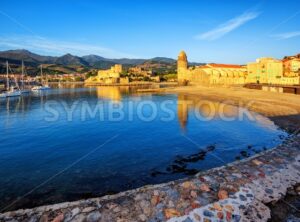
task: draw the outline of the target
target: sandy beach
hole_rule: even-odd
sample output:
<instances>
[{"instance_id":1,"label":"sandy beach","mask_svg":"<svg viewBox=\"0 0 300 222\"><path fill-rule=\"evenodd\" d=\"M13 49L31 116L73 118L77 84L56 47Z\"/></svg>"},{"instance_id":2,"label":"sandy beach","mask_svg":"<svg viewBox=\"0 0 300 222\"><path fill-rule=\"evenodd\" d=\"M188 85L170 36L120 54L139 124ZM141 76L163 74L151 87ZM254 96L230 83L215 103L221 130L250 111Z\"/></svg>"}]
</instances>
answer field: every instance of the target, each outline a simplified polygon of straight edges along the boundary
<instances>
[{"instance_id":1,"label":"sandy beach","mask_svg":"<svg viewBox=\"0 0 300 222\"><path fill-rule=\"evenodd\" d=\"M245 107L250 110L261 114L270 118L277 125L283 129L290 132L294 132L299 129L300 123L300 96L298 95L281 93L262 91L260 90L248 89L241 87L215 87L193 86L181 86L183 87L170 88L166 89L165 93L179 93L183 94L200 99L222 102L234 105Z\"/></svg>"}]
</instances>

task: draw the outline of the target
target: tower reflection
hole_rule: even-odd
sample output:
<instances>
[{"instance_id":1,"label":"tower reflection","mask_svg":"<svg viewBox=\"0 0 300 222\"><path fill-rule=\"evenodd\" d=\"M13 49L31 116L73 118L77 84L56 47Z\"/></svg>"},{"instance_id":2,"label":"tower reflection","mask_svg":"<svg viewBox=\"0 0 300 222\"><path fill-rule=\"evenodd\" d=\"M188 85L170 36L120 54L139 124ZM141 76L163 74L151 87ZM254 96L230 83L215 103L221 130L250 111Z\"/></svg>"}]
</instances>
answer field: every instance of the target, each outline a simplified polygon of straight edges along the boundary
<instances>
[{"instance_id":1,"label":"tower reflection","mask_svg":"<svg viewBox=\"0 0 300 222\"><path fill-rule=\"evenodd\" d=\"M229 104L199 99L192 96L182 94L178 94L177 105L177 113L178 121L182 130L186 132L187 128L189 116L193 111L194 116L199 120L204 121L208 121L218 119L227 120L229 121L235 119L239 116L239 108L235 106Z\"/></svg>"}]
</instances>

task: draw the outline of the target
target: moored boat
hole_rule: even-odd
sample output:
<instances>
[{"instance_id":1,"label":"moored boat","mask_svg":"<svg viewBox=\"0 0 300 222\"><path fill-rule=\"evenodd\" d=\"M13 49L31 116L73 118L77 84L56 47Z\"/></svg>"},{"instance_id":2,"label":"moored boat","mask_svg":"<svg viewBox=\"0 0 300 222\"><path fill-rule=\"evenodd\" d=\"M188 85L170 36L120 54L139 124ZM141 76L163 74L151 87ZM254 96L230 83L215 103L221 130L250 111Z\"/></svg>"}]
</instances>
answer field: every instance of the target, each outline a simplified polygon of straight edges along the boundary
<instances>
[{"instance_id":1,"label":"moored boat","mask_svg":"<svg viewBox=\"0 0 300 222\"><path fill-rule=\"evenodd\" d=\"M52 88L48 85L48 81L47 74L46 75L46 84L41 83L43 84L36 86L35 86L30 90L34 91L37 91L48 90ZM43 80L43 74L42 65L40 66L41 68L41 77Z\"/></svg>"},{"instance_id":2,"label":"moored boat","mask_svg":"<svg viewBox=\"0 0 300 222\"><path fill-rule=\"evenodd\" d=\"M10 86L9 75L9 69L8 60L6 63L7 74L6 72L6 82L7 80L6 87L6 91L1 93L0 96L1 98L12 97L16 97L21 96L21 91L18 86L17 81L16 82L16 86Z\"/></svg>"},{"instance_id":3,"label":"moored boat","mask_svg":"<svg viewBox=\"0 0 300 222\"><path fill-rule=\"evenodd\" d=\"M20 90L16 87L12 87L5 93L6 95L6 97L14 97L21 96L22 93L21 90Z\"/></svg>"},{"instance_id":4,"label":"moored boat","mask_svg":"<svg viewBox=\"0 0 300 222\"><path fill-rule=\"evenodd\" d=\"M52 88L48 86L47 86L35 86L30 90L34 91L47 90Z\"/></svg>"},{"instance_id":5,"label":"moored boat","mask_svg":"<svg viewBox=\"0 0 300 222\"><path fill-rule=\"evenodd\" d=\"M28 89L28 86L26 87L24 79L24 63L22 59L22 75L21 84L22 82L21 90L21 94L26 94L31 93L29 92L32 90Z\"/></svg>"}]
</instances>

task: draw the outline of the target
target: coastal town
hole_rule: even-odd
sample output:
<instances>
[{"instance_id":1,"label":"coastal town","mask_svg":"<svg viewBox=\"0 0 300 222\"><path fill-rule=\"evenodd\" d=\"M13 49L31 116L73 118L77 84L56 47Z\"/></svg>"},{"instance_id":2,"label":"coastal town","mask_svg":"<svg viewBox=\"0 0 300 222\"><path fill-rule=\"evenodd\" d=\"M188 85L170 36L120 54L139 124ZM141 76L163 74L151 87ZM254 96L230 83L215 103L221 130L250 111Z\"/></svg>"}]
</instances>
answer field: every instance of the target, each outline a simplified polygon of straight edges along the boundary
<instances>
[{"instance_id":1,"label":"coastal town","mask_svg":"<svg viewBox=\"0 0 300 222\"><path fill-rule=\"evenodd\" d=\"M238 85L242 86L246 84L278 85L285 86L300 86L300 54L293 56L288 56L280 60L272 58L258 58L255 62L251 62L246 65L218 64L214 63L199 66L189 67L186 53L182 50L178 56L177 67L177 74L178 84L183 85L200 85L204 86L217 85ZM120 76L123 72L122 65L119 64L112 67L108 70L99 70L97 77L90 77L84 81L89 85L114 84L119 84L123 85L129 84L129 78ZM140 68L137 67L129 69L129 74L133 74L147 76L152 80L156 82L160 82L159 76L156 78L151 76L151 71L144 71ZM295 93L300 94L300 91L295 88Z\"/></svg>"},{"instance_id":2,"label":"coastal town","mask_svg":"<svg viewBox=\"0 0 300 222\"><path fill-rule=\"evenodd\" d=\"M100 69L96 70L91 70L85 73L55 74L47 74L47 81L52 82L83 82L87 85L129 85L136 82L151 82L155 83L164 82L178 82L179 85L201 85L205 86L218 85L239 85L241 86L249 84L265 85L274 86L278 85L283 86L295 86L300 85L300 55L286 56L280 60L268 57L257 58L255 62L250 62L245 65L212 63L196 66L190 66L185 52L181 51L178 56L177 63L177 72L172 73L156 74L150 65L141 65L124 68L122 64L116 64L105 70ZM14 73L10 73L9 78L20 82L23 77L25 82L41 82L43 78L38 73L34 76L25 75ZM6 74L2 73L0 76L0 80L2 80L2 88L5 88ZM278 87L274 89L282 92L284 91ZM171 76L174 78L164 78L164 76ZM90 74L91 71L96 74ZM297 93L296 87L294 92Z\"/></svg>"},{"instance_id":3,"label":"coastal town","mask_svg":"<svg viewBox=\"0 0 300 222\"><path fill-rule=\"evenodd\" d=\"M177 118L183 133L187 130L191 111L197 106L198 97L205 98L217 110L223 113L215 113L210 117L211 111L202 106L199 111L211 119L219 119L218 115L236 116L239 109L234 105L244 103L249 110L258 112L270 118L276 124L293 136L285 140L282 144L271 150L260 152L256 150L249 144L247 151L242 151L234 163L224 167L199 173L195 170L186 168L187 163L201 160L205 155L213 150L216 146L209 146L205 151L175 160L171 168L172 173L178 172L197 175L190 178L164 184L148 186L114 195L53 205L49 205L26 210L19 210L0 214L0 221L131 221L223 221L266 221L271 217L284 218L291 212L297 213L293 207L289 207L281 214L276 211L279 203L283 204L290 198L298 198L300 177L299 166L299 142L298 127L300 123L299 115L300 111L299 97L300 61L299 55L286 57L281 60L270 58L260 58L246 65L218 64L214 63L197 66L189 66L186 52L182 51L178 54L176 80L171 81L172 85L165 88L145 89L138 92L173 93L178 93ZM161 84L160 79L153 75L151 69L144 69L140 67L131 67L124 72L122 64L115 64L110 69L102 70L97 70L96 74L85 79L83 84L88 87L97 87L97 99L107 99L121 104L123 95L130 94L129 87L135 84ZM229 100L233 103L226 104L226 111L219 102ZM163 172L155 171L150 174L155 177ZM21 80L22 76L10 76ZM43 81L40 77L32 81ZM283 109L281 101L286 101ZM251 106L246 105L251 100ZM143 78L138 77L148 77L147 81ZM255 155L250 157L252 151ZM293 203L287 202L288 206ZM278 203L273 205L269 203Z\"/></svg>"},{"instance_id":4,"label":"coastal town","mask_svg":"<svg viewBox=\"0 0 300 222\"><path fill-rule=\"evenodd\" d=\"M2 2L0 12L0 222L300 222L300 24L300 1L294 0L285 3L281 1L216 1L165 1L153 0L133 1L95 0L70 2L57 0L37 2L33 0L21 1L11 0Z\"/></svg>"}]
</instances>

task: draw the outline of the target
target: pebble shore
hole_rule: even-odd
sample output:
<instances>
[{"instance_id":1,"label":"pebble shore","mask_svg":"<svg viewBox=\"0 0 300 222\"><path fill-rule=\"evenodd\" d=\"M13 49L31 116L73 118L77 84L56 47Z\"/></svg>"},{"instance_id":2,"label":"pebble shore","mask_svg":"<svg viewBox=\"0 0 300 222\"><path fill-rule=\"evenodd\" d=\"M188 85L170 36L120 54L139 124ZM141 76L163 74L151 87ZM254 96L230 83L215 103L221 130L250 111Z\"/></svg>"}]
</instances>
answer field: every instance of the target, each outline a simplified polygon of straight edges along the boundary
<instances>
[{"instance_id":1,"label":"pebble shore","mask_svg":"<svg viewBox=\"0 0 300 222\"><path fill-rule=\"evenodd\" d=\"M185 179L158 185L151 185L109 196L45 206L38 207L33 209L19 210L0 214L0 221L11 222L23 221L30 222L65 222L69 221L80 222L93 222L100 221L107 222L158 221L183 222L202 221L206 222L219 221L267 221L270 217L270 210L265 204L277 201L285 196L287 189L300 182L300 134L289 137L284 143L273 149L261 153L250 158L232 163L222 167L213 169L200 173L195 176Z\"/></svg>"}]
</instances>

